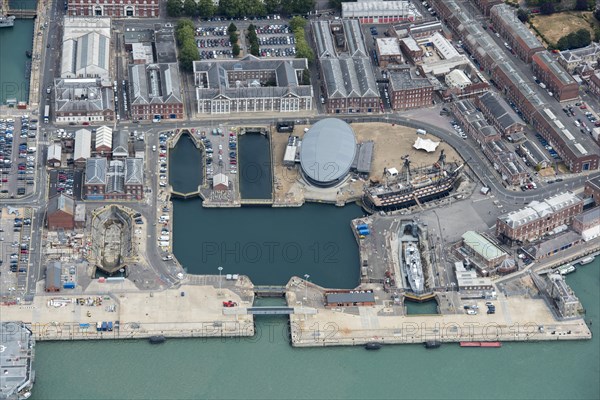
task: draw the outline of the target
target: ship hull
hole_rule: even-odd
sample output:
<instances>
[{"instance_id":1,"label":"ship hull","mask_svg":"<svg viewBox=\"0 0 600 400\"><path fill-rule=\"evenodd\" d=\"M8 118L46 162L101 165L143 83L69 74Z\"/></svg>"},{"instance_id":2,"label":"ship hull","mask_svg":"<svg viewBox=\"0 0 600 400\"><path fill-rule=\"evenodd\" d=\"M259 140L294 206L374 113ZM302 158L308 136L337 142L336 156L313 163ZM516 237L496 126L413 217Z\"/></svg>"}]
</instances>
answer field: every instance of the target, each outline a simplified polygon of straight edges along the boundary
<instances>
[{"instance_id":1,"label":"ship hull","mask_svg":"<svg viewBox=\"0 0 600 400\"><path fill-rule=\"evenodd\" d=\"M372 213L380 211L393 211L413 206L417 204L417 199L419 203L424 203L442 198L448 196L453 189L458 177L454 177L444 182L436 183L415 189L407 189L402 191L386 193L385 196L390 197L394 196L397 198L382 204L376 204L373 198L370 194L365 194L362 199L363 207L367 212Z\"/></svg>"}]
</instances>

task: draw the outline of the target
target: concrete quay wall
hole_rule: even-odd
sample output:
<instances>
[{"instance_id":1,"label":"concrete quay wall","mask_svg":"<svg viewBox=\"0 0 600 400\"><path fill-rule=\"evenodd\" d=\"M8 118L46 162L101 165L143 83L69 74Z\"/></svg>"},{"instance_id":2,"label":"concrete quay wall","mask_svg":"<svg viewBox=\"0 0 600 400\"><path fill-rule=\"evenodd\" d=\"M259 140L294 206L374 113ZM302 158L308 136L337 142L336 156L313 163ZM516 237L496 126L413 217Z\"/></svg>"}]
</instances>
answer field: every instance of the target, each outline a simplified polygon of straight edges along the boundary
<instances>
[{"instance_id":1,"label":"concrete quay wall","mask_svg":"<svg viewBox=\"0 0 600 400\"><path fill-rule=\"evenodd\" d=\"M354 307L354 310L336 309L319 309L316 315L292 315L290 321L292 346L297 347L306 347L363 345L369 342L377 342L385 344L400 344L423 343L430 340L442 342L488 341L513 342L571 340L590 340L592 335L583 318L564 320L557 319L544 300L517 296L508 297L501 295L493 302L496 306L496 314L486 314L485 302L481 300L469 300L464 303L478 305L480 313L476 315L458 314L423 315L393 315L393 310L382 306L364 307Z\"/></svg>"},{"instance_id":2,"label":"concrete quay wall","mask_svg":"<svg viewBox=\"0 0 600 400\"><path fill-rule=\"evenodd\" d=\"M253 315L225 315L223 309L222 300L231 300L240 304L244 303L238 294L226 288L220 289L207 285L184 284L176 288L159 291L142 291L137 289L127 280L116 286L100 286L108 284L92 283L86 292L73 292L36 295L31 305L0 305L0 314L3 320L22 321L32 328L36 340L93 340L116 339L141 339L156 335L162 335L166 337L246 337L255 335ZM98 332L96 328L97 322L113 322L113 331ZM118 330L115 321L119 321Z\"/></svg>"},{"instance_id":3,"label":"concrete quay wall","mask_svg":"<svg viewBox=\"0 0 600 400\"><path fill-rule=\"evenodd\" d=\"M139 324L133 323L121 324L118 330L97 332L95 323L90 323L90 327L83 327L78 323L37 323L28 325L37 341L87 340L113 340L136 339L146 339L152 336L160 335L170 338L187 338L236 337L252 337L255 333L254 323L250 322L220 321L211 322L184 322Z\"/></svg>"}]
</instances>

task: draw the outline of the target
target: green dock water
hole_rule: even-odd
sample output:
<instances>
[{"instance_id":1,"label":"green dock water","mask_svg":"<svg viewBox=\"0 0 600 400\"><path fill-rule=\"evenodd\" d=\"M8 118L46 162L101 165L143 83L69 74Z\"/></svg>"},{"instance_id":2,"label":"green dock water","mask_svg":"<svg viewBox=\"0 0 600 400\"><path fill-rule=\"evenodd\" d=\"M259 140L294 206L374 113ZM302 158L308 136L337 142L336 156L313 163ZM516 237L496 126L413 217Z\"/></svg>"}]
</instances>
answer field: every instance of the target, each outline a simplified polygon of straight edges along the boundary
<instances>
[{"instance_id":1,"label":"green dock water","mask_svg":"<svg viewBox=\"0 0 600 400\"><path fill-rule=\"evenodd\" d=\"M272 199L272 171L269 139L265 135L250 132L238 137L238 174L240 193L242 199Z\"/></svg>"},{"instance_id":2,"label":"green dock water","mask_svg":"<svg viewBox=\"0 0 600 400\"><path fill-rule=\"evenodd\" d=\"M26 51L32 51L33 31L34 19L16 19L13 27L0 28L0 104L4 105L7 99L15 99L18 101L27 101L29 96L29 75L26 71L26 63L31 61L26 55ZM35 8L33 7L28 7L29 3L24 3L23 8Z\"/></svg>"}]
</instances>

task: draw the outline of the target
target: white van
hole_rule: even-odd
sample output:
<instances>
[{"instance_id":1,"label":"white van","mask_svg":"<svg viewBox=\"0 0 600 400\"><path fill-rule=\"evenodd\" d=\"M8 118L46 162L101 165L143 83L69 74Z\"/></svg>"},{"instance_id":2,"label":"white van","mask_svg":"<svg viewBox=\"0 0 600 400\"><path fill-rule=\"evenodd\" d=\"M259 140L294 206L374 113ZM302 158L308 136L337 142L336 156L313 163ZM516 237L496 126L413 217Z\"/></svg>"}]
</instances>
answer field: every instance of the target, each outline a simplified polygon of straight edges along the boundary
<instances>
[{"instance_id":1,"label":"white van","mask_svg":"<svg viewBox=\"0 0 600 400\"><path fill-rule=\"evenodd\" d=\"M166 215L161 215L163 216L160 216L159 220L162 221L168 221L170 220L170 216Z\"/></svg>"}]
</instances>

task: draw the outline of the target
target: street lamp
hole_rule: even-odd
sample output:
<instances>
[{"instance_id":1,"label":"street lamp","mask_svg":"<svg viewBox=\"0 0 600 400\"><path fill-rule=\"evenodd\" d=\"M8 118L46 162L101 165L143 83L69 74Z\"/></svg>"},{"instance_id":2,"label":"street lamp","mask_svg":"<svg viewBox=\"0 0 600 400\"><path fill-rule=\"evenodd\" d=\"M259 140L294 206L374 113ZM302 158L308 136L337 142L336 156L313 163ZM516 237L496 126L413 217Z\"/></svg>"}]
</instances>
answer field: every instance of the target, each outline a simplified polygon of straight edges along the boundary
<instances>
[{"instance_id":1,"label":"street lamp","mask_svg":"<svg viewBox=\"0 0 600 400\"><path fill-rule=\"evenodd\" d=\"M219 275L219 293L221 293L222 286L221 273L223 269L224 268L220 266L218 267Z\"/></svg>"}]
</instances>

